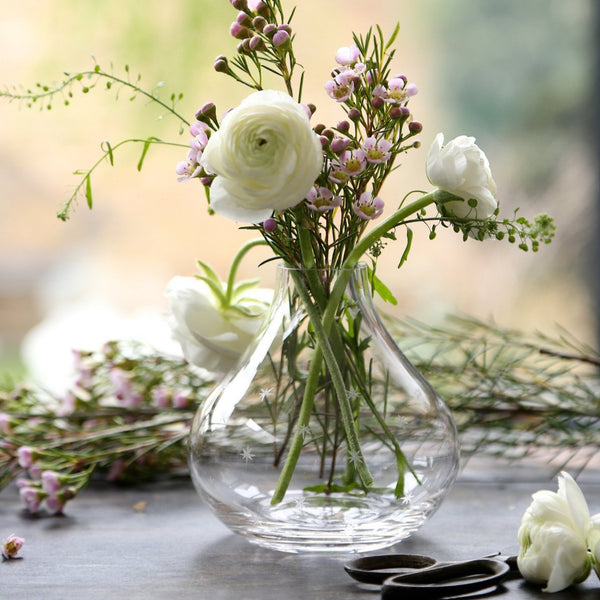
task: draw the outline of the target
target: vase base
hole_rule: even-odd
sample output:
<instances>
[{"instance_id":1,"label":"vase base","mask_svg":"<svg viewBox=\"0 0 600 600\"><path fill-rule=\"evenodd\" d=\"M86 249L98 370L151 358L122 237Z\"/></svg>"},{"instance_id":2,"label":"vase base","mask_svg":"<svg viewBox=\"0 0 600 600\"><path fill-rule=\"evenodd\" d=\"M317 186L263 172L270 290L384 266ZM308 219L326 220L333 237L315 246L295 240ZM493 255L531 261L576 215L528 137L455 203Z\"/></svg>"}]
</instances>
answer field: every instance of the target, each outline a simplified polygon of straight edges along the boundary
<instances>
[{"instance_id":1,"label":"vase base","mask_svg":"<svg viewBox=\"0 0 600 600\"><path fill-rule=\"evenodd\" d=\"M343 502L329 496L325 502L329 505L325 511L323 496L308 496L299 494L296 498L291 497L275 507L266 502L260 502L253 506L249 504L241 510L235 510L208 499L215 514L230 530L245 537L249 542L269 549L290 553L344 554L369 552L389 547L408 537L422 526L438 507L439 502L429 500L418 505L382 501L373 503L373 497Z\"/></svg>"}]
</instances>

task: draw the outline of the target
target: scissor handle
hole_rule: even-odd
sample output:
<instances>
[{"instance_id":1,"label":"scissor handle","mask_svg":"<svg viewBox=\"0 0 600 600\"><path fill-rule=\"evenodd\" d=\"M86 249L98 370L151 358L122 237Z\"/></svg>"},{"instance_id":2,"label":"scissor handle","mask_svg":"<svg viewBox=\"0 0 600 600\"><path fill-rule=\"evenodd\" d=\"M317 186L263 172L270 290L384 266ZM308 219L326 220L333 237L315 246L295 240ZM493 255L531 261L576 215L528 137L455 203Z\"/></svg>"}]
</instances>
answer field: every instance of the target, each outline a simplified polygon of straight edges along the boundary
<instances>
[{"instance_id":1,"label":"scissor handle","mask_svg":"<svg viewBox=\"0 0 600 600\"><path fill-rule=\"evenodd\" d=\"M403 554L382 554L363 557L351 561L345 564L344 567L347 573L356 580L362 583L380 585L393 575L398 575L412 572L419 569L429 568L438 563L435 559L427 556Z\"/></svg>"},{"instance_id":2,"label":"scissor handle","mask_svg":"<svg viewBox=\"0 0 600 600\"><path fill-rule=\"evenodd\" d=\"M410 573L392 576L385 581L382 587L382 600L389 600L400 599L404 600L417 599L422 600L456 596L482 590L496 585L505 579L510 569L506 563L495 559L477 559L469 561L439 565Z\"/></svg>"}]
</instances>

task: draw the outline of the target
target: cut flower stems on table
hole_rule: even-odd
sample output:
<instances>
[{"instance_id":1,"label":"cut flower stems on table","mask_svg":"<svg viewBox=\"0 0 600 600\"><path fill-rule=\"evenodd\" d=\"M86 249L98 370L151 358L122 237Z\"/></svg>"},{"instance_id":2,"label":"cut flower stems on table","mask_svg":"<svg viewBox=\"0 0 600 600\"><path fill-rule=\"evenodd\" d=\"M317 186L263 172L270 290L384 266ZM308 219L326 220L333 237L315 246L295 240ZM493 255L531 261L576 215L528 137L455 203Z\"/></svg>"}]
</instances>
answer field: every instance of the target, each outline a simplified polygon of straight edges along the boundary
<instances>
[{"instance_id":1,"label":"cut flower stems on table","mask_svg":"<svg viewBox=\"0 0 600 600\"><path fill-rule=\"evenodd\" d=\"M140 144L139 170L150 149L161 145L183 152L174 170L189 194L207 204L207 210L217 218L224 217L255 233L259 240L241 248L225 284L203 259L195 279L171 281L169 290L176 335L189 362L206 371L199 374L176 361L154 354L131 354L112 343L101 353L82 353L77 359L92 366L71 391L68 407L39 407L37 393L21 387L2 398L5 440L0 455L4 483L23 469L31 475L19 483L22 496L33 511L43 504L58 513L86 482L97 467L108 469L115 480L130 472L165 471L182 465L181 447L196 392L201 395L239 358L236 351L264 316L267 302L256 294L256 282L235 282L239 260L258 243L269 247L273 258L288 266L311 333L300 341L314 353L297 402L298 416L272 502L276 504L284 498L305 441L306 423L319 392L336 407L331 461L344 456L347 467L344 486L367 493L375 488L357 428L358 413L366 408L381 425L378 437L394 449L397 466L396 496L403 497L405 475L412 469L386 428L378 398L369 395L376 385L363 358L364 347L353 343L360 323L343 302L352 271L361 261L367 265L371 293L393 303L397 302L376 269L379 256L396 242L398 268L407 260L414 235L426 235L433 240L440 229L450 229L470 243L502 241L533 252L551 241L555 229L551 217L501 216L497 189L488 159L472 137L463 135L449 141L439 132L423 160L432 191L407 190L400 194L383 186L404 153L422 151L420 140L426 127L412 112L419 88L395 61L394 48L399 25L387 37L378 25L352 37L344 48L332 49L332 76L323 83L323 101L337 103L341 118L330 126L318 121L318 105L304 95L305 74L294 52L294 12L278 0L231 0L237 12L229 33L239 41L234 57L216 56L213 68L249 91L238 107L216 107L209 97L191 120L180 114L181 95L173 93L168 101L143 88L127 66L122 77L96 64L88 71L66 74L62 83L2 91L1 97L30 106L50 107L55 102L71 103L78 92L87 93L98 87L152 100L163 113L175 118L180 132L188 131L192 140L165 141L154 137L125 139L116 143L103 142L100 159L89 168L77 172L80 181L58 216L67 221L80 197L93 207L92 179L100 165L113 163L124 144ZM324 494L340 484L330 479L323 487ZM275 76L279 87L264 88ZM184 394L187 401L175 402L176 393ZM210 308L216 319L205 318ZM490 406L498 408L492 393Z\"/></svg>"}]
</instances>

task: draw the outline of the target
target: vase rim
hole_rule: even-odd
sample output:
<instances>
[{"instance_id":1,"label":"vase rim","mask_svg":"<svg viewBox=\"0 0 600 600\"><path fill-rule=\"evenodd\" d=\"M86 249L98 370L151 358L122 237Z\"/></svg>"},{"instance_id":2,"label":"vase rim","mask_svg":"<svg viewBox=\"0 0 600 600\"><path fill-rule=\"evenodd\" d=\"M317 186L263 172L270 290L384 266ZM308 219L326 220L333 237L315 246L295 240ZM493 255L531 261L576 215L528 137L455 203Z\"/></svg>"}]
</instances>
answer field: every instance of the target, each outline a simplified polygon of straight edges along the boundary
<instances>
[{"instance_id":1,"label":"vase rim","mask_svg":"<svg viewBox=\"0 0 600 600\"><path fill-rule=\"evenodd\" d=\"M314 271L317 272L331 272L354 271L362 271L368 268L366 263L362 262L362 261L351 267L322 267L324 268L316 267L310 267L312 268L292 266L285 263L280 263L277 265L277 269L282 271L289 272L299 271L306 272Z\"/></svg>"}]
</instances>

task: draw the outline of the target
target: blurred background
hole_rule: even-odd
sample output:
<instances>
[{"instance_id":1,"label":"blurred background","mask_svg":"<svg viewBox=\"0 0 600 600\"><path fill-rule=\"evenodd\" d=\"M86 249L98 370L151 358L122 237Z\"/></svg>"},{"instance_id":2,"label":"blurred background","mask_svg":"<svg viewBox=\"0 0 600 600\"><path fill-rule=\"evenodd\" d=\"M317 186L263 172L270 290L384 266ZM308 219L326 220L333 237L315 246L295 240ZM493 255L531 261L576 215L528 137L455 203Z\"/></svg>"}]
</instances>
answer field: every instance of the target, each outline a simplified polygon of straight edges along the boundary
<instances>
[{"instance_id":1,"label":"blurred background","mask_svg":"<svg viewBox=\"0 0 600 600\"><path fill-rule=\"evenodd\" d=\"M337 47L352 43L351 32L363 33L375 22L389 35L398 21L402 25L393 69L418 85L420 92L410 103L414 117L423 123L422 148L407 155L382 194L390 206L412 189L429 189L423 168L428 147L439 130L449 139L461 134L473 135L489 157L498 187L502 213L509 217L517 206L527 218L543 212L553 215L558 224L557 240L534 256L506 243L463 241L449 230L430 243L425 230L416 230L412 253L402 271L395 270L403 245L389 246L380 266L400 305L383 309L436 325L453 312L493 320L501 326L555 333L562 328L596 347L595 253L597 161L594 145L595 7L591 0L419 0L381 0L375 4L356 0L301 0L293 21L297 57L307 70L304 99L318 105L316 120L334 125L343 115L323 91ZM100 142L151 136L188 143L187 131L180 137L179 123L139 97L131 102L128 94L104 90L102 85L88 94L76 92L68 107L58 100L50 110L0 101L0 377L19 379L27 366L49 385L69 347L95 343L126 331L132 336L164 339L163 322L154 317L165 312L164 288L173 275L193 275L196 257L210 263L225 277L229 262L242 242L252 236L221 216L208 216L203 191L199 182L178 183L173 169L186 150L164 147L151 148L142 171L135 170L141 147L126 148L115 155L115 166L103 165L93 177L94 209L90 212L82 200L66 224L54 216L80 179L72 171L88 169L101 155ZM189 120L203 103L214 100L220 113L238 103L248 91L211 68L216 54L233 55L236 43L227 33L236 12L227 0L144 0L79 0L0 0L0 87L29 87L61 80L63 72L93 69L94 62L123 76L125 64L143 88L160 89L161 97L184 93L177 110ZM243 263L242 277L256 277L259 251ZM265 286L273 284L270 266L257 271Z\"/></svg>"}]
</instances>

